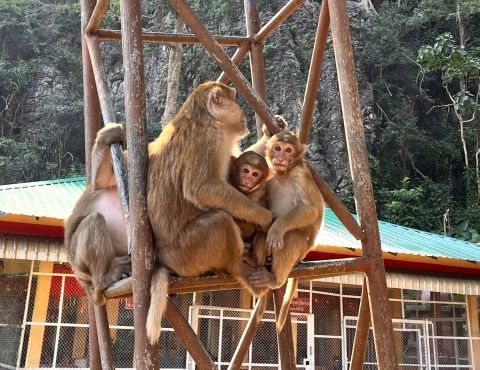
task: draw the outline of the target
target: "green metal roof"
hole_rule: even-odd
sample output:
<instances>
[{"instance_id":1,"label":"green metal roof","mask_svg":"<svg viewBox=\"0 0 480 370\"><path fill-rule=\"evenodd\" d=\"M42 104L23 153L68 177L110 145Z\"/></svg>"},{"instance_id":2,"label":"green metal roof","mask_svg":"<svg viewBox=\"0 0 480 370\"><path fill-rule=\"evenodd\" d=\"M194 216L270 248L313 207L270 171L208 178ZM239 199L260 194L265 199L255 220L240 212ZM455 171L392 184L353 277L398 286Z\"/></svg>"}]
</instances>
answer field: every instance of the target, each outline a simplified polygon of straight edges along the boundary
<instances>
[{"instance_id":1,"label":"green metal roof","mask_svg":"<svg viewBox=\"0 0 480 370\"><path fill-rule=\"evenodd\" d=\"M46 217L64 220L70 213L75 203L85 188L86 184L85 178L76 178L44 181L6 185L0 186L0 219L7 214L40 217Z\"/></svg>"},{"instance_id":2,"label":"green metal roof","mask_svg":"<svg viewBox=\"0 0 480 370\"><path fill-rule=\"evenodd\" d=\"M409 254L417 256L421 256L437 258L447 258L463 260L475 262L480 262L480 245L440 235L381 221L379 221L379 226L382 249L382 251L393 254ZM351 235L330 209L326 209L325 214L325 222L324 227L317 237L315 244L333 246L340 246L348 248L358 249L362 248L360 242L353 237Z\"/></svg>"},{"instance_id":3,"label":"green metal roof","mask_svg":"<svg viewBox=\"0 0 480 370\"><path fill-rule=\"evenodd\" d=\"M44 181L0 186L0 221L5 214L23 215L38 217L49 217L59 219L64 219L69 215L76 201L85 188L85 178L73 178L69 179ZM475 244L439 235L380 221L379 225L383 252L395 254L407 254L437 258L446 258L476 262L480 262L480 245ZM330 209L326 209L324 226L316 240L317 245L337 246L354 249L361 249L360 242L353 238Z\"/></svg>"}]
</instances>

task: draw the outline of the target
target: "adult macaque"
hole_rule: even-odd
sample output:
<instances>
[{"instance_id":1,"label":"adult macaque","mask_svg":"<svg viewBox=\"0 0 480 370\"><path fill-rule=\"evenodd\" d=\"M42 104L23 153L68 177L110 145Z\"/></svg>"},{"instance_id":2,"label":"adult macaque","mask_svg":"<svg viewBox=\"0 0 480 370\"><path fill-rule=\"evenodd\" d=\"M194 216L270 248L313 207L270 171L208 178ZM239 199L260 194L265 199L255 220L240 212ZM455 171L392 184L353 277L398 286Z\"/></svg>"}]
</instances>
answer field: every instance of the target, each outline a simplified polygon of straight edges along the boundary
<instances>
[{"instance_id":1,"label":"adult macaque","mask_svg":"<svg viewBox=\"0 0 480 370\"><path fill-rule=\"evenodd\" d=\"M267 256L272 255L271 272L265 267L259 268L249 276L248 280L253 287L261 289L269 288L274 289L280 288L286 281L291 270L306 254L313 245L317 234L323 222L324 208L324 200L309 169L303 161L305 145L301 144L297 136L290 132L279 132L270 138L267 143L267 160L275 175L267 184L268 203L275 220L264 237L259 234L255 240L255 249L258 261L262 264L267 260ZM287 314L289 301L293 295L295 285L293 280L286 292L288 304L282 306L277 326L282 328Z\"/></svg>"},{"instance_id":2,"label":"adult macaque","mask_svg":"<svg viewBox=\"0 0 480 370\"><path fill-rule=\"evenodd\" d=\"M76 276L81 284L92 296L94 303L99 304L105 304L104 290L114 282L131 273L131 262L128 252L126 231L112 169L109 145L115 142L120 142L124 140L124 134L122 126L118 124L111 124L98 132L95 144L92 151L91 183L76 203L71 215L65 222L65 244L69 252L69 260Z\"/></svg>"},{"instance_id":3,"label":"adult macaque","mask_svg":"<svg viewBox=\"0 0 480 370\"><path fill-rule=\"evenodd\" d=\"M156 343L161 332L161 320L166 304L169 271L173 271L180 276L195 276L210 271L226 271L234 276L255 294L261 294L264 290L251 288L247 278L255 269L242 261L244 246L239 228L233 219L239 219L267 228L272 220L272 213L248 198L229 184L227 180L231 155L239 139L248 133L244 114L235 101L237 91L222 84L211 82L199 86L193 91L176 116L164 130L158 139L149 145L148 200L148 212L154 236L157 270L153 273L151 287L151 302L147 319L147 335L151 343Z\"/></svg>"},{"instance_id":4,"label":"adult macaque","mask_svg":"<svg viewBox=\"0 0 480 370\"><path fill-rule=\"evenodd\" d=\"M269 169L267 162L263 156L253 151L245 151L238 158L231 156L230 175L230 183L238 190L244 194L250 199L264 207L267 207L266 192L266 182L272 177L272 173ZM243 241L250 242L255 234L257 229L257 225L240 220L235 220L240 228Z\"/></svg>"}]
</instances>

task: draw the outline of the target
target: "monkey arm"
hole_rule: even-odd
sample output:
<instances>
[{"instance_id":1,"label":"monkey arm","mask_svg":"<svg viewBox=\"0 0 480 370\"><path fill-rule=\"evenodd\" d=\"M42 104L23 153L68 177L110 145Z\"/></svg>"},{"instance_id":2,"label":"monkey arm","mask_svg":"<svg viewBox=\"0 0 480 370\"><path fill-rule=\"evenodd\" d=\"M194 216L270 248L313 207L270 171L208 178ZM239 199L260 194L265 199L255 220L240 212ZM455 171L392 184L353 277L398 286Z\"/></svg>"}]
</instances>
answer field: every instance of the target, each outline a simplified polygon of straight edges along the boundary
<instances>
[{"instance_id":1,"label":"monkey arm","mask_svg":"<svg viewBox=\"0 0 480 370\"><path fill-rule=\"evenodd\" d=\"M318 209L311 205L305 204L301 204L294 208L285 214L279 216L274 222L271 227L279 230L284 234L290 230L296 229L308 226L314 223L318 217Z\"/></svg>"},{"instance_id":2,"label":"monkey arm","mask_svg":"<svg viewBox=\"0 0 480 370\"><path fill-rule=\"evenodd\" d=\"M94 186L94 190L111 188L116 186L116 181L114 175L110 150L109 146L113 143L118 142L123 142L125 138L122 124L110 123L100 130L97 134L94 146L92 150L91 171L91 182Z\"/></svg>"},{"instance_id":3,"label":"monkey arm","mask_svg":"<svg viewBox=\"0 0 480 370\"><path fill-rule=\"evenodd\" d=\"M274 222L268 231L267 236L267 254L274 254L284 246L284 235L290 230L306 227L314 223L318 218L318 209L310 205L305 204L301 204L285 214L278 217Z\"/></svg>"},{"instance_id":4,"label":"monkey arm","mask_svg":"<svg viewBox=\"0 0 480 370\"><path fill-rule=\"evenodd\" d=\"M269 138L270 137L264 134L257 142L248 147L245 151L253 151L264 156L266 155L267 142Z\"/></svg>"},{"instance_id":5,"label":"monkey arm","mask_svg":"<svg viewBox=\"0 0 480 370\"><path fill-rule=\"evenodd\" d=\"M234 217L249 222L257 224L263 227L267 227L270 225L272 218L271 212L257 204L238 191L226 182L210 182L194 187L190 187L188 191L184 191L185 198L199 208L204 209L213 208L225 210Z\"/></svg>"}]
</instances>

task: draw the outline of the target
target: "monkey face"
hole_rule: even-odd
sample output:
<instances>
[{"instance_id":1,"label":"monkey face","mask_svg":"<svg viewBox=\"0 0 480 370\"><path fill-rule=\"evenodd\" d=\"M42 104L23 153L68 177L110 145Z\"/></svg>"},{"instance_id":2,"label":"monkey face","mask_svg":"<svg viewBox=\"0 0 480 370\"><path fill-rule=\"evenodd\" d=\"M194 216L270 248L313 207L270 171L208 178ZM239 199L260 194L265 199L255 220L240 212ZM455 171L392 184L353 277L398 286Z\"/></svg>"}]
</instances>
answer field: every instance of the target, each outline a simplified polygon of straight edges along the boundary
<instances>
[{"instance_id":1,"label":"monkey face","mask_svg":"<svg viewBox=\"0 0 480 370\"><path fill-rule=\"evenodd\" d=\"M294 145L290 143L278 141L272 146L270 155L274 171L277 172L284 172L292 166L297 157L297 151Z\"/></svg>"},{"instance_id":2,"label":"monkey face","mask_svg":"<svg viewBox=\"0 0 480 370\"><path fill-rule=\"evenodd\" d=\"M237 180L237 185L240 191L244 193L249 193L255 190L260 185L264 178L265 174L260 170L255 167L248 164L241 164L238 169Z\"/></svg>"}]
</instances>

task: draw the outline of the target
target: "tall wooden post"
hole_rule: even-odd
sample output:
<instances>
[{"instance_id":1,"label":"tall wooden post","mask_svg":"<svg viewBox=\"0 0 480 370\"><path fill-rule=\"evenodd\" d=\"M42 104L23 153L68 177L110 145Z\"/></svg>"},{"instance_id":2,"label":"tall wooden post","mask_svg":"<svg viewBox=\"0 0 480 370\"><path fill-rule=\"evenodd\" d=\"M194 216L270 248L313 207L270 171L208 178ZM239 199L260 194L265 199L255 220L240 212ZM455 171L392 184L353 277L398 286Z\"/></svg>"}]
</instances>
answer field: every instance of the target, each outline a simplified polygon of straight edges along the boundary
<instances>
[{"instance_id":1,"label":"tall wooden post","mask_svg":"<svg viewBox=\"0 0 480 370\"><path fill-rule=\"evenodd\" d=\"M375 339L375 344L379 369L397 369L393 339L393 329L389 307L384 267L381 248L377 217L370 173L359 99L358 88L355 73L346 4L346 0L328 0L331 26L341 102L348 150L350 167L359 221L367 236L362 242L362 247L364 254L372 259L372 263L367 272L368 293L372 316L372 321Z\"/></svg>"},{"instance_id":2,"label":"tall wooden post","mask_svg":"<svg viewBox=\"0 0 480 370\"><path fill-rule=\"evenodd\" d=\"M128 161L129 206L130 216L130 233L132 245L132 283L134 307L135 350L135 358L136 368L140 370L158 368L158 358L156 348L150 345L145 334L146 321L150 299L150 284L153 265L153 249L152 234L147 212L147 180L148 162L146 126L146 113L143 46L142 37L142 17L140 0L121 0L122 43L125 89L125 103L127 142L129 152Z\"/></svg>"}]
</instances>

